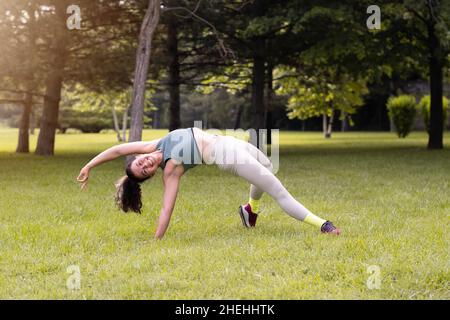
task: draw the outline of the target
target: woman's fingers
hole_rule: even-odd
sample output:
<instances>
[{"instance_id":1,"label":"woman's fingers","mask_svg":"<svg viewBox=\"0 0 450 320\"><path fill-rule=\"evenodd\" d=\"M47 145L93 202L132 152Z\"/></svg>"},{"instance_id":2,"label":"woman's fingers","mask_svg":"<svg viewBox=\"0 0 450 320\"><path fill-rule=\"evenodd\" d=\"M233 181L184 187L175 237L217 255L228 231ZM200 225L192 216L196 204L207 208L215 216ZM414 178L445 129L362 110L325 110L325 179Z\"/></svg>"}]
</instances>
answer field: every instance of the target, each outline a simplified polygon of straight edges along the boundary
<instances>
[{"instance_id":1,"label":"woman's fingers","mask_svg":"<svg viewBox=\"0 0 450 320\"><path fill-rule=\"evenodd\" d=\"M81 183L82 184L81 188L84 189L86 184L87 184L88 178L89 177L88 174L84 173L80 173L78 177L77 176L77 181Z\"/></svg>"},{"instance_id":2,"label":"woman's fingers","mask_svg":"<svg viewBox=\"0 0 450 320\"><path fill-rule=\"evenodd\" d=\"M83 168L80 172L77 178L77 181L81 183L81 190L84 190L86 188L89 176L89 170L87 168Z\"/></svg>"}]
</instances>

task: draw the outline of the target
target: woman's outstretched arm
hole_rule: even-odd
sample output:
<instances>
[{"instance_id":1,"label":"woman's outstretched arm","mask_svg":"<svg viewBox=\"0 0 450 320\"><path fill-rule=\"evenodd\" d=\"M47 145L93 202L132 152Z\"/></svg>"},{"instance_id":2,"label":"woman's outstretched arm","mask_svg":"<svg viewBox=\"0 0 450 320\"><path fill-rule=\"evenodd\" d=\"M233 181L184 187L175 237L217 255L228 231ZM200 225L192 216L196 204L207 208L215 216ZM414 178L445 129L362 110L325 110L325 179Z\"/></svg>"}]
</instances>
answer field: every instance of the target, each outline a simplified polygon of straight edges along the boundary
<instances>
[{"instance_id":1,"label":"woman's outstretched arm","mask_svg":"<svg viewBox=\"0 0 450 320\"><path fill-rule=\"evenodd\" d=\"M81 170L79 175L76 180L82 184L82 189L86 186L89 175L89 170L101 164L115 159L119 157L133 154L137 154L150 153L155 151L157 143L161 139L158 139L147 142L141 141L131 142L113 146L102 152L88 162Z\"/></svg>"}]
</instances>

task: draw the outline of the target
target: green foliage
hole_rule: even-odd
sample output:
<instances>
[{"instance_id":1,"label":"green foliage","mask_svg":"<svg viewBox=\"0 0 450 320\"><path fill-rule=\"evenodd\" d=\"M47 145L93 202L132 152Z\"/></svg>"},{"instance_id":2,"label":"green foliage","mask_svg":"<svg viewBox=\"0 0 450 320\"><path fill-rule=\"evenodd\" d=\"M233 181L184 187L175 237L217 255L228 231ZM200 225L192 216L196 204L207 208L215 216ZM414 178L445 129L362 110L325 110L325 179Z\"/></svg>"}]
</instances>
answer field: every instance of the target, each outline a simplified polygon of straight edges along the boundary
<instances>
[{"instance_id":1,"label":"green foliage","mask_svg":"<svg viewBox=\"0 0 450 320\"><path fill-rule=\"evenodd\" d=\"M363 104L363 95L367 93L366 80L363 78L359 78L343 73L337 73L331 66L326 69L322 69L316 68L310 76L303 70L302 75L295 74L294 69L279 69L276 76L282 79L277 84L278 88L275 92L289 96L288 102L289 118L294 119L294 118L305 119L325 114L330 116L333 110L338 110L342 111L341 113L351 114L355 112L357 107Z\"/></svg>"},{"instance_id":2,"label":"green foliage","mask_svg":"<svg viewBox=\"0 0 450 320\"><path fill-rule=\"evenodd\" d=\"M425 34L428 32L426 23L433 25L436 36L440 39L440 43L444 52L450 53L450 1L427 1L405 0L403 4L407 11L408 15L405 19L411 20L411 23L420 23L420 30Z\"/></svg>"},{"instance_id":3,"label":"green foliage","mask_svg":"<svg viewBox=\"0 0 450 320\"><path fill-rule=\"evenodd\" d=\"M395 131L396 130L399 137L402 138L406 137L410 132L412 128L416 114L416 101L414 96L408 95L401 95L396 97L389 97L387 104L388 114L395 127Z\"/></svg>"},{"instance_id":4,"label":"green foliage","mask_svg":"<svg viewBox=\"0 0 450 320\"><path fill-rule=\"evenodd\" d=\"M425 95L427 96L422 97L418 105L418 108L422 114L422 115L427 132L429 133L430 121L430 95ZM443 119L444 129L447 121L447 114L448 110L449 102L447 98L443 96Z\"/></svg>"},{"instance_id":5,"label":"green foliage","mask_svg":"<svg viewBox=\"0 0 450 320\"><path fill-rule=\"evenodd\" d=\"M280 28L280 26L287 26L290 21L284 16L279 16L267 15L265 16L261 16L251 19L245 29L242 30L240 35L244 38L250 38L255 36L264 35L273 31Z\"/></svg>"},{"instance_id":6,"label":"green foliage","mask_svg":"<svg viewBox=\"0 0 450 320\"><path fill-rule=\"evenodd\" d=\"M212 73L207 73L201 81L201 85L197 86L196 89L197 92L208 95L218 88L224 88L231 94L235 94L242 91L251 84L251 64L243 64L245 65L227 67L223 68L220 75Z\"/></svg>"},{"instance_id":7,"label":"green foliage","mask_svg":"<svg viewBox=\"0 0 450 320\"><path fill-rule=\"evenodd\" d=\"M117 112L123 112L128 107L131 98L129 90L117 91L111 90L107 90L100 92L92 91L80 84L76 84L65 88L62 100L62 108L69 107L75 110L82 111L88 111L107 112L111 113L111 109L115 108Z\"/></svg>"},{"instance_id":8,"label":"green foliage","mask_svg":"<svg viewBox=\"0 0 450 320\"><path fill-rule=\"evenodd\" d=\"M245 106L246 102L242 96L230 93L230 90L221 89L217 89L209 94L203 94L193 93L188 95L184 98L181 106L183 115L182 125L192 125L194 121L200 119L203 121L203 125L208 128L233 128L235 124L236 114L239 108ZM242 126L244 121L240 121Z\"/></svg>"},{"instance_id":9,"label":"green foliage","mask_svg":"<svg viewBox=\"0 0 450 320\"><path fill-rule=\"evenodd\" d=\"M6 104L4 105L0 105L0 121L4 124L10 127L18 127L19 120L21 115L21 109L14 105L10 105Z\"/></svg>"},{"instance_id":10,"label":"green foliage","mask_svg":"<svg viewBox=\"0 0 450 320\"><path fill-rule=\"evenodd\" d=\"M106 90L102 92L98 92L92 91L80 84L66 87L63 93L61 104L60 120L59 121L61 130L72 128L78 129L84 132L98 132L103 129L114 129L113 116L113 108L117 115L118 119L122 119L125 111L126 113L130 103L131 97L129 90L118 91L112 90ZM146 90L145 111L151 111L155 109L151 101L153 90ZM151 118L144 115L144 123L149 123Z\"/></svg>"},{"instance_id":11,"label":"green foliage","mask_svg":"<svg viewBox=\"0 0 450 320\"><path fill-rule=\"evenodd\" d=\"M113 122L111 117L109 117L103 113L92 111L65 110L64 110L60 114L59 126L60 130L64 133L68 128L77 129L85 133L97 133L104 129L113 129Z\"/></svg>"}]
</instances>

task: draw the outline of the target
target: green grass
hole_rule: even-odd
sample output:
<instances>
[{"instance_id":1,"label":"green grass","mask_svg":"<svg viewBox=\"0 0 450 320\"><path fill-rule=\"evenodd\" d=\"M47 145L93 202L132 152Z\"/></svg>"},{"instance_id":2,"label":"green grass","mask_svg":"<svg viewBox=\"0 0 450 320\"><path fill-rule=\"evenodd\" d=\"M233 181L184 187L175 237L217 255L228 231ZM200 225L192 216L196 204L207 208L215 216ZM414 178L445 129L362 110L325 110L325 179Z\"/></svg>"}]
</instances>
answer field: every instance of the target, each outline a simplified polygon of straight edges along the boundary
<instances>
[{"instance_id":1,"label":"green grass","mask_svg":"<svg viewBox=\"0 0 450 320\"><path fill-rule=\"evenodd\" d=\"M161 173L143 187L144 211L142 215L123 214L116 210L113 203L114 181L122 175L122 160L108 163L93 170L87 192L81 192L74 179L80 169L92 156L115 143L113 134L76 134L56 135L56 156L51 158L13 154L18 131L0 128L0 298L55 299L223 299L449 299L449 251L450 175L450 134L446 134L446 149L429 152L425 148L427 138L424 133L414 133L405 139L399 139L392 133L336 133L331 140L324 140L319 133L282 133L279 178L296 198L312 211L336 223L344 230L341 237L323 236L315 228L297 221L285 214L269 196L265 195L262 202L263 210L256 229L248 230L243 228L237 213L237 206L247 200L248 186L245 181L211 166L198 167L189 171L182 180L180 193L168 232L160 243L153 240L162 194ZM81 290L69 290L65 284L70 274L65 271L70 264L79 266L81 273ZM381 288L370 290L366 284L369 275L367 267L377 265L381 272ZM166 132L162 131L145 131L144 139L158 138ZM35 147L36 137L32 137L31 146Z\"/></svg>"}]
</instances>

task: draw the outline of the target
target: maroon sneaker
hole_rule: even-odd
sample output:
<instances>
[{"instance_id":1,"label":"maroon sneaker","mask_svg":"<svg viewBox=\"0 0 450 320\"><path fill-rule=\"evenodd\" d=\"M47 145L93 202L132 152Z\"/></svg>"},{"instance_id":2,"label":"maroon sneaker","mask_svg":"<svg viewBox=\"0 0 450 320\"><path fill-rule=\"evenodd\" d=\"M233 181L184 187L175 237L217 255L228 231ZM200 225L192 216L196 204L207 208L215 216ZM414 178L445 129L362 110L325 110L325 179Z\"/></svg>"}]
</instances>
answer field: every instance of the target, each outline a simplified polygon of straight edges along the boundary
<instances>
[{"instance_id":1,"label":"maroon sneaker","mask_svg":"<svg viewBox=\"0 0 450 320\"><path fill-rule=\"evenodd\" d=\"M245 228L255 227L256 222L258 215L258 214L252 212L252 210L250 204L245 204L247 205L243 205L239 206L239 213L243 224Z\"/></svg>"},{"instance_id":2,"label":"maroon sneaker","mask_svg":"<svg viewBox=\"0 0 450 320\"><path fill-rule=\"evenodd\" d=\"M323 233L327 233L336 235L340 235L341 231L340 229L334 226L332 222L328 221L326 221L321 227L321 232Z\"/></svg>"}]
</instances>

